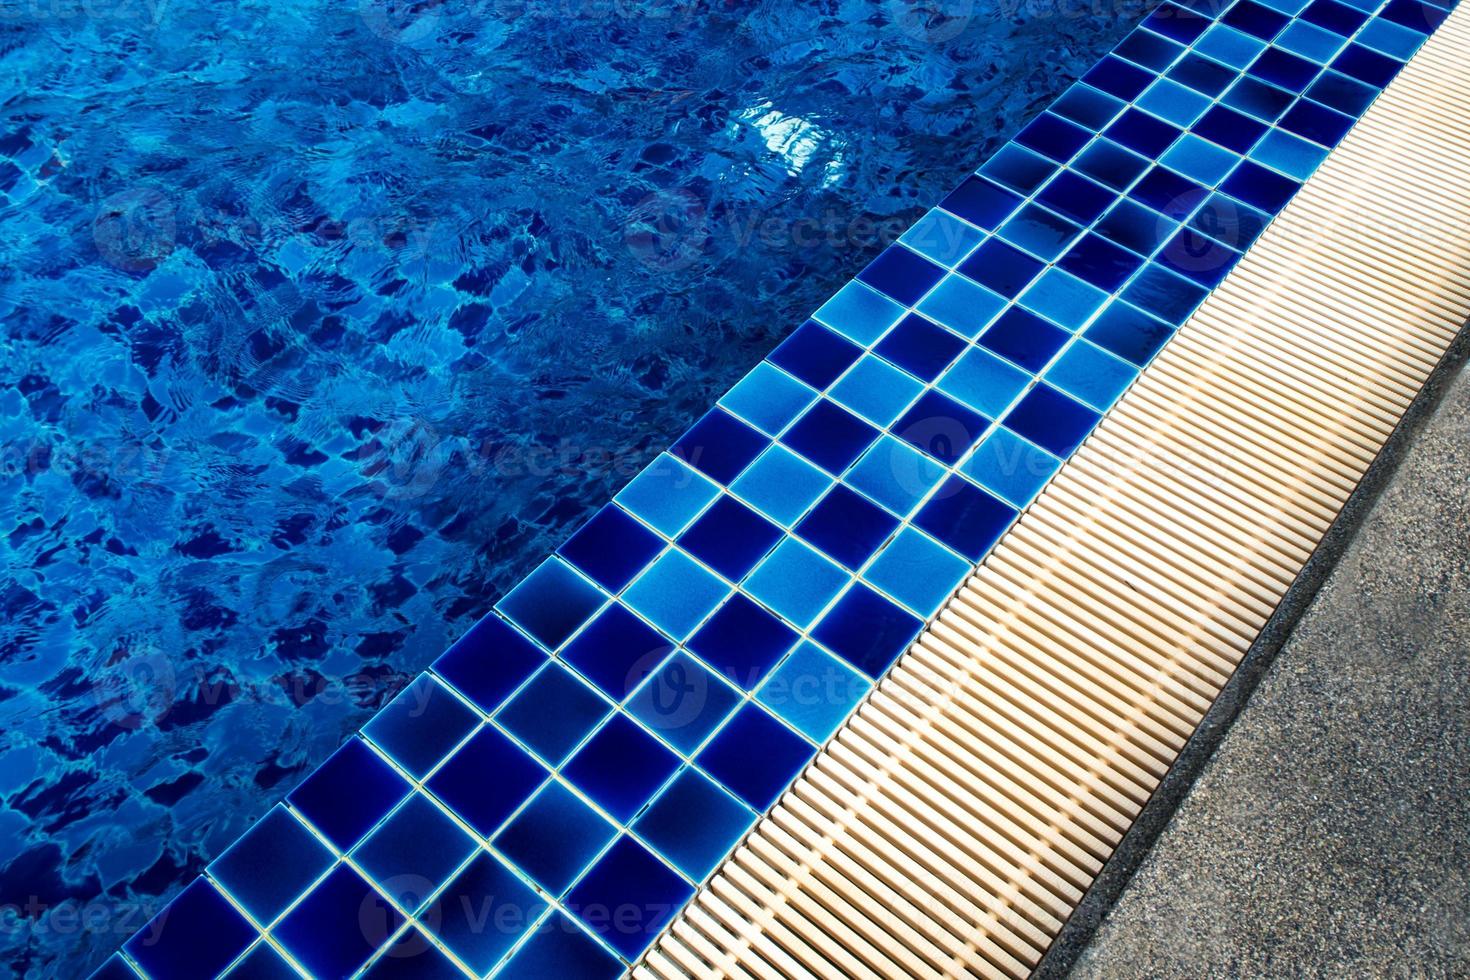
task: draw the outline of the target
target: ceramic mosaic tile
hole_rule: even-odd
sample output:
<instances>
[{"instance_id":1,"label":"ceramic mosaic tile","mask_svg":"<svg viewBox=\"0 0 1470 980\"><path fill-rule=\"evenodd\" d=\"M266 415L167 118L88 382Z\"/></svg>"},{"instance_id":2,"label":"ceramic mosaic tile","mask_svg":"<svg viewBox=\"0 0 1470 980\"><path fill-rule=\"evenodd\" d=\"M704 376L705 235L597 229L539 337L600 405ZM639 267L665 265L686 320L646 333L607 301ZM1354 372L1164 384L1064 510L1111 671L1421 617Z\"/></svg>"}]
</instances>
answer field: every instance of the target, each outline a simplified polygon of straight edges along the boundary
<instances>
[{"instance_id":1,"label":"ceramic mosaic tile","mask_svg":"<svg viewBox=\"0 0 1470 980\"><path fill-rule=\"evenodd\" d=\"M1168 3L842 289L468 633L175 900L160 927L140 930L99 976L289 975L289 963L313 976L616 976L625 971L806 763L1297 190L1446 14L1445 6L1416 0L1240 0L1221 12Z\"/></svg>"}]
</instances>

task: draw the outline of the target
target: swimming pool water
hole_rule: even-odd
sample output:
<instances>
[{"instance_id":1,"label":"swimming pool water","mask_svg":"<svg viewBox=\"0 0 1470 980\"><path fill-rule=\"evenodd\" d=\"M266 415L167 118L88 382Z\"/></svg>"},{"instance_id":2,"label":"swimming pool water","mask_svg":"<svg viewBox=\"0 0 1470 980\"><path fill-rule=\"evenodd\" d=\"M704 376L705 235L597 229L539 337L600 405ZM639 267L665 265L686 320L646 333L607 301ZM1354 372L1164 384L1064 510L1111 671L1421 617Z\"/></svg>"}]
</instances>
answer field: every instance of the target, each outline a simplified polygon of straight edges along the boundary
<instances>
[{"instance_id":1,"label":"swimming pool water","mask_svg":"<svg viewBox=\"0 0 1470 980\"><path fill-rule=\"evenodd\" d=\"M1142 8L1091 4L606 2L494 0L457 4L202 3L197 0L29 0L0 14L0 372L0 556L0 956L17 976L74 975L95 965L699 414L808 313L1120 37Z\"/></svg>"}]
</instances>

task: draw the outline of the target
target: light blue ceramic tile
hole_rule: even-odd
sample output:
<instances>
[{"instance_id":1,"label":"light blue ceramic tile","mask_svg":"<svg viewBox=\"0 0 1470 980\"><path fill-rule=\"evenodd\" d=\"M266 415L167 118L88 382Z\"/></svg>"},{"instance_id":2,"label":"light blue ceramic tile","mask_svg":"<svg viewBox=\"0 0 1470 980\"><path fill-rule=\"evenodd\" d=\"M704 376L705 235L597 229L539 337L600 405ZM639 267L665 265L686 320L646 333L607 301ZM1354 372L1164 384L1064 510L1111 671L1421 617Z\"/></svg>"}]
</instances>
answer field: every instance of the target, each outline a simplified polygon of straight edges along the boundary
<instances>
[{"instance_id":1,"label":"light blue ceramic tile","mask_svg":"<svg viewBox=\"0 0 1470 980\"><path fill-rule=\"evenodd\" d=\"M720 493L717 485L673 456L666 453L660 455L615 496L615 500L626 509L670 537L676 536Z\"/></svg>"},{"instance_id":2,"label":"light blue ceramic tile","mask_svg":"<svg viewBox=\"0 0 1470 980\"><path fill-rule=\"evenodd\" d=\"M1132 382L1139 371L1136 367L1083 340L1079 340L1069 347L1047 372L1047 381L1100 411L1106 411Z\"/></svg>"},{"instance_id":3,"label":"light blue ceramic tile","mask_svg":"<svg viewBox=\"0 0 1470 980\"><path fill-rule=\"evenodd\" d=\"M966 337L975 338L1005 308L1005 301L998 295L959 275L950 275L936 286L918 306L919 311Z\"/></svg>"},{"instance_id":4,"label":"light blue ceramic tile","mask_svg":"<svg viewBox=\"0 0 1470 980\"><path fill-rule=\"evenodd\" d=\"M1108 298L1106 293L1059 269L1052 268L1042 275L1019 299L1022 305L1073 332L1083 327ZM994 412L985 412L989 417L994 417Z\"/></svg>"},{"instance_id":5,"label":"light blue ceramic tile","mask_svg":"<svg viewBox=\"0 0 1470 980\"><path fill-rule=\"evenodd\" d=\"M937 208L930 211L901 236L900 241L938 263L952 267L965 257L985 236L983 232L943 210Z\"/></svg>"},{"instance_id":6,"label":"light blue ceramic tile","mask_svg":"<svg viewBox=\"0 0 1470 980\"><path fill-rule=\"evenodd\" d=\"M1026 507L1060 466L1060 460L1002 427L996 427L982 444L977 447L961 469L965 474L1018 507Z\"/></svg>"},{"instance_id":7,"label":"light blue ceramic tile","mask_svg":"<svg viewBox=\"0 0 1470 980\"><path fill-rule=\"evenodd\" d=\"M623 595L623 601L667 634L679 640L684 639L729 592L729 587L692 558L675 549L671 549L639 576Z\"/></svg>"},{"instance_id":8,"label":"light blue ceramic tile","mask_svg":"<svg viewBox=\"0 0 1470 980\"><path fill-rule=\"evenodd\" d=\"M808 628L849 579L848 573L797 538L788 537L755 569L742 585L744 590L792 623L804 629Z\"/></svg>"},{"instance_id":9,"label":"light blue ceramic tile","mask_svg":"<svg viewBox=\"0 0 1470 980\"><path fill-rule=\"evenodd\" d=\"M830 394L832 398L874 424L883 427L889 426L919 395L925 386L875 355L866 354L833 387Z\"/></svg>"},{"instance_id":10,"label":"light blue ceramic tile","mask_svg":"<svg viewBox=\"0 0 1470 980\"><path fill-rule=\"evenodd\" d=\"M901 517L907 516L922 499L943 477L944 467L909 445L891 436L884 436L862 456L845 477L846 482Z\"/></svg>"},{"instance_id":11,"label":"light blue ceramic tile","mask_svg":"<svg viewBox=\"0 0 1470 980\"><path fill-rule=\"evenodd\" d=\"M969 560L958 555L914 528L907 527L891 541L864 574L863 578L925 619L933 614L974 567Z\"/></svg>"},{"instance_id":12,"label":"light blue ceramic tile","mask_svg":"<svg viewBox=\"0 0 1470 980\"><path fill-rule=\"evenodd\" d=\"M1030 375L1006 361L982 348L973 347L958 359L938 381L938 388L992 419L996 419L1015 399L1031 380Z\"/></svg>"},{"instance_id":13,"label":"light blue ceramic tile","mask_svg":"<svg viewBox=\"0 0 1470 980\"><path fill-rule=\"evenodd\" d=\"M816 399L818 392L782 371L767 361L762 361L718 401L720 405L754 425L769 435L776 436L808 406Z\"/></svg>"},{"instance_id":14,"label":"light blue ceramic tile","mask_svg":"<svg viewBox=\"0 0 1470 980\"><path fill-rule=\"evenodd\" d=\"M852 281L842 288L815 313L815 318L854 341L865 346L872 344L904 314L904 308L885 296L857 281Z\"/></svg>"},{"instance_id":15,"label":"light blue ceramic tile","mask_svg":"<svg viewBox=\"0 0 1470 980\"><path fill-rule=\"evenodd\" d=\"M731 488L738 496L770 518L786 526L793 524L834 481L822 471L781 445L772 445L741 476Z\"/></svg>"},{"instance_id":16,"label":"light blue ceramic tile","mask_svg":"<svg viewBox=\"0 0 1470 980\"><path fill-rule=\"evenodd\" d=\"M799 645L766 681L757 693L758 700L812 740L821 743L831 736L871 688L869 679L809 641Z\"/></svg>"}]
</instances>

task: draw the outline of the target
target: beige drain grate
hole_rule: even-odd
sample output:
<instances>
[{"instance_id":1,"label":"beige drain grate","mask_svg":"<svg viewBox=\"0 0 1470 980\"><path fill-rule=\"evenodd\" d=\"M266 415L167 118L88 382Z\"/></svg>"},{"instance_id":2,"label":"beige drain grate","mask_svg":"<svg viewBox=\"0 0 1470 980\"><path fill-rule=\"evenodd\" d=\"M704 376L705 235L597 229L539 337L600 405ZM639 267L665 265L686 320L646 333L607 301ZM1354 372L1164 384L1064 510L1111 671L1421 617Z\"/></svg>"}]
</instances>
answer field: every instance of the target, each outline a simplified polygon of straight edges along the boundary
<instances>
[{"instance_id":1,"label":"beige drain grate","mask_svg":"<svg viewBox=\"0 0 1470 980\"><path fill-rule=\"evenodd\" d=\"M872 696L657 943L634 973L640 978L1025 976L1035 967L1262 627L1470 311L1470 9L1450 18L1227 280L1183 329Z\"/></svg>"}]
</instances>

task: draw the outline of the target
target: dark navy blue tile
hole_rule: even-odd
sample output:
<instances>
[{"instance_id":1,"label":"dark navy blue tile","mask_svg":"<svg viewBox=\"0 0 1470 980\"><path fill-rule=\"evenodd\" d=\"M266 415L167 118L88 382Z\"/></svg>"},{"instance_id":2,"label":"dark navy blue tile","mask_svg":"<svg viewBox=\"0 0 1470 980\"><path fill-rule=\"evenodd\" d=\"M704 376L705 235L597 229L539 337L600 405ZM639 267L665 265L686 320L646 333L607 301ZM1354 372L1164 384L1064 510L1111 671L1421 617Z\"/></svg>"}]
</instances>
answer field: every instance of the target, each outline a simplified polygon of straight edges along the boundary
<instances>
[{"instance_id":1,"label":"dark navy blue tile","mask_svg":"<svg viewBox=\"0 0 1470 980\"><path fill-rule=\"evenodd\" d=\"M1108 293L1116 290L1144 263L1142 258L1094 234L1089 234L1070 250L1059 263L1060 267Z\"/></svg>"},{"instance_id":2,"label":"dark navy blue tile","mask_svg":"<svg viewBox=\"0 0 1470 980\"><path fill-rule=\"evenodd\" d=\"M893 245L884 251L857 276L859 280L899 302L910 306L918 302L945 274L946 270L915 252L900 245Z\"/></svg>"},{"instance_id":3,"label":"dark navy blue tile","mask_svg":"<svg viewBox=\"0 0 1470 980\"><path fill-rule=\"evenodd\" d=\"M519 686L547 657L532 642L492 612L476 623L431 666L434 671L486 712L493 712L510 692Z\"/></svg>"},{"instance_id":4,"label":"dark navy blue tile","mask_svg":"<svg viewBox=\"0 0 1470 980\"><path fill-rule=\"evenodd\" d=\"M1332 62L1331 67L1337 71L1363 82L1382 88L1391 81L1402 67L1401 62L1357 44L1351 44Z\"/></svg>"},{"instance_id":5,"label":"dark navy blue tile","mask_svg":"<svg viewBox=\"0 0 1470 980\"><path fill-rule=\"evenodd\" d=\"M769 440L757 430L718 408L710 411L678 440L670 453L715 480L728 485L769 445ZM798 349L806 346L809 337L822 344L826 339L816 335L818 331L843 344L848 344L820 326L809 322L777 349L769 359L781 366L787 366L778 357L796 340ZM798 374L805 381L816 386L814 382Z\"/></svg>"},{"instance_id":6,"label":"dark navy blue tile","mask_svg":"<svg viewBox=\"0 0 1470 980\"><path fill-rule=\"evenodd\" d=\"M1150 72L1110 55L1105 57L1084 75L1082 80L1091 86L1125 101L1132 101L1152 83L1154 75ZM1170 43L1159 38L1165 44Z\"/></svg>"},{"instance_id":7,"label":"dark navy blue tile","mask_svg":"<svg viewBox=\"0 0 1470 980\"><path fill-rule=\"evenodd\" d=\"M978 340L979 345L1001 356L1034 374L1039 373L1067 341L1071 335L1046 320L1020 307L1011 307Z\"/></svg>"},{"instance_id":8,"label":"dark navy blue tile","mask_svg":"<svg viewBox=\"0 0 1470 980\"><path fill-rule=\"evenodd\" d=\"M1261 40L1269 42L1292 21L1289 16L1251 0L1243 0L1234 5L1220 20L1226 24Z\"/></svg>"},{"instance_id":9,"label":"dark navy blue tile","mask_svg":"<svg viewBox=\"0 0 1470 980\"><path fill-rule=\"evenodd\" d=\"M410 785L359 738L351 738L287 796L287 801L340 850L349 850L410 791Z\"/></svg>"},{"instance_id":10,"label":"dark navy blue tile","mask_svg":"<svg viewBox=\"0 0 1470 980\"><path fill-rule=\"evenodd\" d=\"M1092 224L1116 199L1116 195L1112 190L1069 171L1065 171L1045 187L1037 197L1038 201L1054 211L1083 224ZM1126 114L1114 128L1127 123L1132 117ZM1137 110L1128 110L1131 114Z\"/></svg>"},{"instance_id":11,"label":"dark navy blue tile","mask_svg":"<svg viewBox=\"0 0 1470 980\"><path fill-rule=\"evenodd\" d=\"M998 151L984 165L981 172L992 181L1024 196L1032 193L1056 172L1058 165L1042 156L1014 144L1007 144ZM1015 200L1007 214L1021 203ZM997 223L1003 218L995 218Z\"/></svg>"},{"instance_id":12,"label":"dark navy blue tile","mask_svg":"<svg viewBox=\"0 0 1470 980\"><path fill-rule=\"evenodd\" d=\"M910 645L923 626L923 622L886 597L859 581L830 609L812 632L813 637L852 666L873 678L880 677Z\"/></svg>"},{"instance_id":13,"label":"dark navy blue tile","mask_svg":"<svg viewBox=\"0 0 1470 980\"><path fill-rule=\"evenodd\" d=\"M649 728L686 754L692 753L729 714L740 700L739 695L691 657L681 651L675 654L662 664L628 702L627 709Z\"/></svg>"},{"instance_id":14,"label":"dark navy blue tile","mask_svg":"<svg viewBox=\"0 0 1470 980\"><path fill-rule=\"evenodd\" d=\"M1015 298L1045 267L1043 263L1001 240L993 238L980 245L958 269L963 274L1007 298Z\"/></svg>"},{"instance_id":15,"label":"dark navy blue tile","mask_svg":"<svg viewBox=\"0 0 1470 980\"><path fill-rule=\"evenodd\" d=\"M411 927L396 938L361 976L361 980L462 980L464 974L419 928ZM238 974L232 972L230 980L236 980ZM296 977L295 971L291 971L290 977Z\"/></svg>"},{"instance_id":16,"label":"dark navy blue tile","mask_svg":"<svg viewBox=\"0 0 1470 980\"><path fill-rule=\"evenodd\" d=\"M1107 140L1098 140L1088 147L1073 164L1075 170L1118 190L1124 190L1150 166L1149 161Z\"/></svg>"},{"instance_id":17,"label":"dark navy blue tile","mask_svg":"<svg viewBox=\"0 0 1470 980\"><path fill-rule=\"evenodd\" d=\"M496 609L548 649L554 650L586 622L605 600L604 594L560 559L552 558L543 562L497 603Z\"/></svg>"},{"instance_id":18,"label":"dark navy blue tile","mask_svg":"<svg viewBox=\"0 0 1470 980\"><path fill-rule=\"evenodd\" d=\"M1238 77L1237 73L1218 63L1198 55L1189 55L1183 59L1168 72L1166 77L1210 97L1218 97Z\"/></svg>"},{"instance_id":19,"label":"dark navy blue tile","mask_svg":"<svg viewBox=\"0 0 1470 980\"><path fill-rule=\"evenodd\" d=\"M746 703L695 759L704 770L758 812L765 812L816 752L815 747L778 722L756 703Z\"/></svg>"},{"instance_id":20,"label":"dark navy blue tile","mask_svg":"<svg viewBox=\"0 0 1470 980\"><path fill-rule=\"evenodd\" d=\"M530 796L546 777L546 771L512 741L493 727L485 727L478 732L425 783L426 788L441 800L481 836L488 837ZM486 773L494 773L494 779L486 779Z\"/></svg>"},{"instance_id":21,"label":"dark navy blue tile","mask_svg":"<svg viewBox=\"0 0 1470 980\"><path fill-rule=\"evenodd\" d=\"M1448 14L1448 3L1443 8L1413 0L1390 0L1381 13L1382 18L1388 21L1421 33L1427 34L1437 29Z\"/></svg>"},{"instance_id":22,"label":"dark navy blue tile","mask_svg":"<svg viewBox=\"0 0 1470 980\"><path fill-rule=\"evenodd\" d=\"M741 580L783 535L782 529L733 497L724 494L678 539L680 545L711 568L733 581ZM860 454L860 448L852 456Z\"/></svg>"},{"instance_id":23,"label":"dark navy blue tile","mask_svg":"<svg viewBox=\"0 0 1470 980\"><path fill-rule=\"evenodd\" d=\"M1082 231L1081 226L1036 204L1028 204L1017 215L1004 225L1001 233L1005 240L1042 259L1049 260L1059 257L1066 248Z\"/></svg>"},{"instance_id":24,"label":"dark navy blue tile","mask_svg":"<svg viewBox=\"0 0 1470 980\"><path fill-rule=\"evenodd\" d=\"M1204 204L1189 223L1191 227L1213 237L1238 251L1244 252L1261 234L1269 220L1269 216L1222 194L1213 194Z\"/></svg>"},{"instance_id":25,"label":"dark navy blue tile","mask_svg":"<svg viewBox=\"0 0 1470 980\"><path fill-rule=\"evenodd\" d=\"M1103 311L1084 333L1087 340L1135 364L1143 365L1153 357L1174 332L1171 326L1125 303L1115 302Z\"/></svg>"},{"instance_id":26,"label":"dark navy blue tile","mask_svg":"<svg viewBox=\"0 0 1470 980\"><path fill-rule=\"evenodd\" d=\"M1006 417L1005 423L1008 428L1064 460L1075 450L1100 419L1097 413L1044 384L1037 384Z\"/></svg>"},{"instance_id":27,"label":"dark navy blue tile","mask_svg":"<svg viewBox=\"0 0 1470 980\"><path fill-rule=\"evenodd\" d=\"M1096 231L1109 240L1144 255L1149 255L1166 240L1176 225L1158 213L1134 201L1125 199L1119 202L1096 226Z\"/></svg>"},{"instance_id":28,"label":"dark navy blue tile","mask_svg":"<svg viewBox=\"0 0 1470 980\"><path fill-rule=\"evenodd\" d=\"M844 485L839 484L831 489L795 528L799 535L835 560L849 568L857 569L877 550L897 526L898 520Z\"/></svg>"},{"instance_id":29,"label":"dark navy blue tile","mask_svg":"<svg viewBox=\"0 0 1470 980\"><path fill-rule=\"evenodd\" d=\"M435 765L479 723L481 717L426 673L418 676L374 716L363 729L364 734L400 766L416 778L421 778Z\"/></svg>"},{"instance_id":30,"label":"dark navy blue tile","mask_svg":"<svg viewBox=\"0 0 1470 980\"><path fill-rule=\"evenodd\" d=\"M895 435L941 462L951 466L959 461L989 428L990 422L985 417L936 390L931 390L923 396L891 427ZM1026 313L1016 307L1006 314Z\"/></svg>"},{"instance_id":31,"label":"dark navy blue tile","mask_svg":"<svg viewBox=\"0 0 1470 980\"><path fill-rule=\"evenodd\" d=\"M624 835L605 853L568 896L567 905L591 930L630 961L635 960L653 941L693 893L693 887L636 841Z\"/></svg>"},{"instance_id":32,"label":"dark navy blue tile","mask_svg":"<svg viewBox=\"0 0 1470 980\"><path fill-rule=\"evenodd\" d=\"M951 476L939 489L920 511L914 523L957 552L977 563L1018 515L1015 509L961 477Z\"/></svg>"},{"instance_id":33,"label":"dark navy blue tile","mask_svg":"<svg viewBox=\"0 0 1470 980\"><path fill-rule=\"evenodd\" d=\"M589 577L612 592L619 592L663 549L663 540L615 504L607 504L558 549L558 553Z\"/></svg>"},{"instance_id":34,"label":"dark navy blue tile","mask_svg":"<svg viewBox=\"0 0 1470 980\"><path fill-rule=\"evenodd\" d=\"M481 852L457 875L437 898L434 912L423 916L437 938L478 975L486 975L545 909L547 903L507 867L488 852Z\"/></svg>"},{"instance_id":35,"label":"dark navy blue tile","mask_svg":"<svg viewBox=\"0 0 1470 980\"><path fill-rule=\"evenodd\" d=\"M403 922L403 916L348 865L339 865L271 931L273 936L312 977L348 977L355 973L392 935Z\"/></svg>"},{"instance_id":36,"label":"dark navy blue tile","mask_svg":"<svg viewBox=\"0 0 1470 980\"><path fill-rule=\"evenodd\" d=\"M863 352L861 348L816 322L809 320L784 341L767 359L818 390L824 390L854 363Z\"/></svg>"},{"instance_id":37,"label":"dark navy blue tile","mask_svg":"<svg viewBox=\"0 0 1470 980\"><path fill-rule=\"evenodd\" d=\"M1307 97L1354 117L1360 116L1366 110L1378 93L1375 88L1335 72L1325 72L1307 91Z\"/></svg>"},{"instance_id":38,"label":"dark navy blue tile","mask_svg":"<svg viewBox=\"0 0 1470 980\"><path fill-rule=\"evenodd\" d=\"M754 821L755 815L711 780L691 767L681 773L639 819L633 830L694 881L701 881L719 863Z\"/></svg>"},{"instance_id":39,"label":"dark navy blue tile","mask_svg":"<svg viewBox=\"0 0 1470 980\"><path fill-rule=\"evenodd\" d=\"M735 592L688 641L688 648L709 665L746 691L753 690L800 637L773 614L739 592Z\"/></svg>"},{"instance_id":40,"label":"dark navy blue tile","mask_svg":"<svg viewBox=\"0 0 1470 980\"><path fill-rule=\"evenodd\" d=\"M335 862L335 858L325 846L282 806L276 806L209 866L210 875L258 922L269 923Z\"/></svg>"},{"instance_id":41,"label":"dark navy blue tile","mask_svg":"<svg viewBox=\"0 0 1470 980\"><path fill-rule=\"evenodd\" d=\"M781 438L781 442L831 473L839 475L858 458L879 435L879 431L855 415L826 398L818 400Z\"/></svg>"},{"instance_id":42,"label":"dark navy blue tile","mask_svg":"<svg viewBox=\"0 0 1470 980\"><path fill-rule=\"evenodd\" d=\"M1209 196L1209 191L1197 183L1164 167L1156 166L1137 183L1129 192L1130 197L1174 220L1182 220L1192 213Z\"/></svg>"},{"instance_id":43,"label":"dark navy blue tile","mask_svg":"<svg viewBox=\"0 0 1470 980\"><path fill-rule=\"evenodd\" d=\"M622 962L585 933L565 914L555 910L508 962L499 975L514 978L575 978L579 980L615 980L625 971Z\"/></svg>"},{"instance_id":44,"label":"dark navy blue tile","mask_svg":"<svg viewBox=\"0 0 1470 980\"><path fill-rule=\"evenodd\" d=\"M552 895L560 896L616 834L616 828L563 785L554 781L547 784L495 839L494 843L505 856Z\"/></svg>"},{"instance_id":45,"label":"dark navy blue tile","mask_svg":"<svg viewBox=\"0 0 1470 980\"><path fill-rule=\"evenodd\" d=\"M1043 113L1022 130L1015 140L1019 144L1058 161L1065 163L1088 142L1092 135L1090 131L1050 113Z\"/></svg>"},{"instance_id":46,"label":"dark navy blue tile","mask_svg":"<svg viewBox=\"0 0 1470 980\"><path fill-rule=\"evenodd\" d=\"M1184 47L1157 34L1144 30L1135 30L1118 44L1114 50L1117 55L1157 72L1162 72L1184 52ZM1126 97L1130 102L1134 95Z\"/></svg>"},{"instance_id":47,"label":"dark navy blue tile","mask_svg":"<svg viewBox=\"0 0 1470 980\"><path fill-rule=\"evenodd\" d=\"M1268 213L1277 213L1290 200L1300 185L1296 181L1246 160L1236 170L1222 185L1222 191Z\"/></svg>"},{"instance_id":48,"label":"dark navy blue tile","mask_svg":"<svg viewBox=\"0 0 1470 980\"><path fill-rule=\"evenodd\" d=\"M926 381L931 381L946 369L966 347L966 341L916 313L906 317L887 334L875 349L878 354L912 374Z\"/></svg>"},{"instance_id":49,"label":"dark navy blue tile","mask_svg":"<svg viewBox=\"0 0 1470 980\"><path fill-rule=\"evenodd\" d=\"M1222 100L1226 105L1266 122L1274 122L1294 102L1294 97L1284 90L1249 77L1242 77L1226 94Z\"/></svg>"},{"instance_id":50,"label":"dark navy blue tile","mask_svg":"<svg viewBox=\"0 0 1470 980\"><path fill-rule=\"evenodd\" d=\"M943 209L987 230L995 230L1021 203L1022 198L989 180L976 176L971 176L945 198L939 206Z\"/></svg>"},{"instance_id":51,"label":"dark navy blue tile","mask_svg":"<svg viewBox=\"0 0 1470 980\"><path fill-rule=\"evenodd\" d=\"M582 746L562 768L562 774L606 812L626 824L680 766L677 756L625 715L616 713Z\"/></svg>"},{"instance_id":52,"label":"dark navy blue tile","mask_svg":"<svg viewBox=\"0 0 1470 980\"><path fill-rule=\"evenodd\" d=\"M1355 123L1353 118L1307 100L1302 100L1287 113L1280 123L1282 129L1331 148L1336 146L1343 139Z\"/></svg>"},{"instance_id":53,"label":"dark navy blue tile","mask_svg":"<svg viewBox=\"0 0 1470 980\"><path fill-rule=\"evenodd\" d=\"M1212 19L1173 3L1163 3L1143 21L1143 26L1183 44L1192 43L1213 23Z\"/></svg>"},{"instance_id":54,"label":"dark navy blue tile","mask_svg":"<svg viewBox=\"0 0 1470 980\"><path fill-rule=\"evenodd\" d=\"M1218 285L1241 256L1217 241L1189 228L1182 228L1159 253L1156 261L1203 286L1213 288Z\"/></svg>"},{"instance_id":55,"label":"dark navy blue tile","mask_svg":"<svg viewBox=\"0 0 1470 980\"><path fill-rule=\"evenodd\" d=\"M1217 105L1208 111L1192 128L1195 133L1220 145L1243 154L1249 151L1268 129L1265 124L1242 113L1224 106Z\"/></svg>"},{"instance_id":56,"label":"dark navy blue tile","mask_svg":"<svg viewBox=\"0 0 1470 980\"><path fill-rule=\"evenodd\" d=\"M1277 48L1272 47L1264 51L1248 69L1249 75L1294 92L1301 92L1317 75L1321 69L1315 63Z\"/></svg>"},{"instance_id":57,"label":"dark navy blue tile","mask_svg":"<svg viewBox=\"0 0 1470 980\"><path fill-rule=\"evenodd\" d=\"M1148 157L1157 157L1183 134L1181 130L1137 109L1129 109L1105 131L1105 136L1123 146Z\"/></svg>"},{"instance_id":58,"label":"dark navy blue tile","mask_svg":"<svg viewBox=\"0 0 1470 980\"><path fill-rule=\"evenodd\" d=\"M1313 0L1299 16L1303 20L1345 37L1351 37L1369 18L1370 14L1334 0Z\"/></svg>"},{"instance_id":59,"label":"dark navy blue tile","mask_svg":"<svg viewBox=\"0 0 1470 980\"><path fill-rule=\"evenodd\" d=\"M1156 264L1150 264L1142 270L1121 294L1124 300L1173 325L1182 325L1208 294L1209 290L1190 280L1185 279Z\"/></svg>"},{"instance_id":60,"label":"dark navy blue tile","mask_svg":"<svg viewBox=\"0 0 1470 980\"><path fill-rule=\"evenodd\" d=\"M495 717L498 722L552 765L557 765L609 710L607 704L559 663L552 663L528 683Z\"/></svg>"},{"instance_id":61,"label":"dark navy blue tile","mask_svg":"<svg viewBox=\"0 0 1470 980\"><path fill-rule=\"evenodd\" d=\"M615 603L603 610L562 652L561 657L613 699L621 702L664 659L672 648L671 641L623 606Z\"/></svg>"},{"instance_id":62,"label":"dark navy blue tile","mask_svg":"<svg viewBox=\"0 0 1470 980\"><path fill-rule=\"evenodd\" d=\"M428 899L478 847L476 840L460 828L442 809L421 793L415 793L362 843L352 854L353 860L398 905L412 913L417 911Z\"/></svg>"},{"instance_id":63,"label":"dark navy blue tile","mask_svg":"<svg viewBox=\"0 0 1470 980\"><path fill-rule=\"evenodd\" d=\"M1084 85L1073 85L1051 105L1051 111L1083 126L1097 130L1107 124L1124 106L1124 102ZM1165 42L1160 39L1161 43L1170 44L1173 42Z\"/></svg>"},{"instance_id":64,"label":"dark navy blue tile","mask_svg":"<svg viewBox=\"0 0 1470 980\"><path fill-rule=\"evenodd\" d=\"M155 980L190 980L218 975L256 939L256 932L225 898L204 879L197 879L181 892L152 920L124 944L124 951Z\"/></svg>"}]
</instances>

